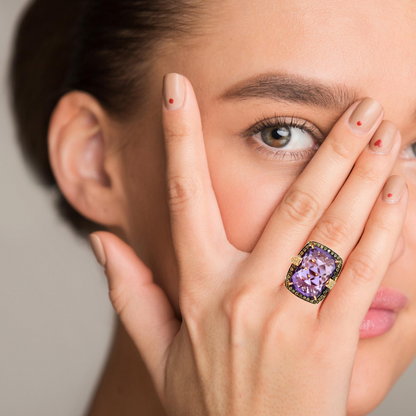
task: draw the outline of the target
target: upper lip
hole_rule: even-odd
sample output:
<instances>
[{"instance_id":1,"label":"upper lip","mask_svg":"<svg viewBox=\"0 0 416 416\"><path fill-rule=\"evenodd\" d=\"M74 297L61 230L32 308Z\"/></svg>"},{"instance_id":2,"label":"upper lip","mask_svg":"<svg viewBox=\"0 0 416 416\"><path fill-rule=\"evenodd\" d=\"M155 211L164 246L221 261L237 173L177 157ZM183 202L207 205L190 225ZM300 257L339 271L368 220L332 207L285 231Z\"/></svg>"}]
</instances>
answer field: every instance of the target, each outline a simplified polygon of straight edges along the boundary
<instances>
[{"instance_id":1,"label":"upper lip","mask_svg":"<svg viewBox=\"0 0 416 416\"><path fill-rule=\"evenodd\" d=\"M408 302L408 298L401 292L392 288L388 287L380 287L377 292L370 306L370 309L386 309L396 311L403 309Z\"/></svg>"}]
</instances>

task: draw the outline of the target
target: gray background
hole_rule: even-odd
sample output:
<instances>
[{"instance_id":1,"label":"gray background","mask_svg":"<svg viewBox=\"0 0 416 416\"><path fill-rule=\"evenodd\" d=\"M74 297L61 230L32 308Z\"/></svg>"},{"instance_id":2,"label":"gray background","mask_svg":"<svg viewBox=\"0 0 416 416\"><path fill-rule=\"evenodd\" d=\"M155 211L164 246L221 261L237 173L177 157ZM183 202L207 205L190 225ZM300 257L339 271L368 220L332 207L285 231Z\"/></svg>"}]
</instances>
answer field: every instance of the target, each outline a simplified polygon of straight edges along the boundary
<instances>
[{"instance_id":1,"label":"gray background","mask_svg":"<svg viewBox=\"0 0 416 416\"><path fill-rule=\"evenodd\" d=\"M2 128L2 137L0 141L0 262L2 274L0 281L0 416L82 416L88 405L106 359L113 335L115 317L107 295L107 286L104 274L92 255L88 244L74 235L70 228L59 219L53 207L53 196L34 182L32 175L23 162L15 142L14 133L6 97L6 67L9 57L11 39L17 17L27 0L0 0L0 124ZM371 414L375 416L400 415L416 415L416 361L402 377L379 408Z\"/></svg>"}]
</instances>

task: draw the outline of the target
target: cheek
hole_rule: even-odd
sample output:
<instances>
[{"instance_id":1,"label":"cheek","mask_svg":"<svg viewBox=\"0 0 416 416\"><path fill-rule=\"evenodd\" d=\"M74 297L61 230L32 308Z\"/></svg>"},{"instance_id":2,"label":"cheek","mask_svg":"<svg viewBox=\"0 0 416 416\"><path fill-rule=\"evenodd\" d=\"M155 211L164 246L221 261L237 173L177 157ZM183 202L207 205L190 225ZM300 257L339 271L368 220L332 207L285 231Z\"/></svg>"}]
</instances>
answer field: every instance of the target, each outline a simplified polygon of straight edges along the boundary
<instances>
[{"instance_id":1,"label":"cheek","mask_svg":"<svg viewBox=\"0 0 416 416\"><path fill-rule=\"evenodd\" d=\"M224 227L230 243L238 249L247 252L251 252L259 238L271 215L283 196L285 190L279 186L261 183L260 184L256 178L244 179L238 176L230 178L226 184L220 177L216 176L213 179L213 183L221 213L223 219Z\"/></svg>"},{"instance_id":2,"label":"cheek","mask_svg":"<svg viewBox=\"0 0 416 416\"><path fill-rule=\"evenodd\" d=\"M207 155L212 183L215 192L222 217L225 230L229 240L237 249L247 252L251 252L259 239L268 221L290 186L300 173L299 165L289 168L282 163L262 160L256 155L254 150L244 148L245 144L237 144L238 148L221 144L221 148L215 146L215 141L209 141L207 148ZM227 142L223 138L222 143Z\"/></svg>"}]
</instances>

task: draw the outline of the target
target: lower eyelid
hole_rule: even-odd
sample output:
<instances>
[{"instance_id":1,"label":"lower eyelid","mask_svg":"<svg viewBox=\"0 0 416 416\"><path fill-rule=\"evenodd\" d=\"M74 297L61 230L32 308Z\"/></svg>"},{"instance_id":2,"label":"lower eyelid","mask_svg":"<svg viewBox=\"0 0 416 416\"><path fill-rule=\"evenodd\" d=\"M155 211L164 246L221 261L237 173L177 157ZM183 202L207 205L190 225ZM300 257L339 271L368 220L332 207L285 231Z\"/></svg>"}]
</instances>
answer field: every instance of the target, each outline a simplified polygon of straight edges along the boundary
<instances>
[{"instance_id":1,"label":"lower eyelid","mask_svg":"<svg viewBox=\"0 0 416 416\"><path fill-rule=\"evenodd\" d=\"M266 145L261 143L255 139L252 135L245 137L246 143L250 146L254 146L256 151L267 154L273 156L273 159L281 160L285 160L287 155L291 155L290 156L289 160L293 160L297 161L302 160L307 160L313 157L319 147L317 142L314 149L300 150L273 150Z\"/></svg>"}]
</instances>

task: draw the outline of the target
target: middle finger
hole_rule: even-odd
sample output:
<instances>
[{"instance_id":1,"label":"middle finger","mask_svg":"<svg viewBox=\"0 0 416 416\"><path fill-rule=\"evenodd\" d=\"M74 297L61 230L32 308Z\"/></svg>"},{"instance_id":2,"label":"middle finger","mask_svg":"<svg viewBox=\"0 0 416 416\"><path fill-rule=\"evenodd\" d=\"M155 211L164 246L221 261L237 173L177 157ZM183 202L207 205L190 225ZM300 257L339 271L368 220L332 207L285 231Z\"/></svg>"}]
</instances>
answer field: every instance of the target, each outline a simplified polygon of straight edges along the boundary
<instances>
[{"instance_id":1,"label":"middle finger","mask_svg":"<svg viewBox=\"0 0 416 416\"><path fill-rule=\"evenodd\" d=\"M344 183L356 161L380 124L384 113L383 107L373 98L367 97L362 100L353 104L340 118L335 124L315 155L299 176L292 184L272 215L251 254L247 260L249 265L255 270L256 282L262 286L271 284L277 286L283 283L290 264L290 257L298 253L305 244L309 235Z\"/></svg>"},{"instance_id":2,"label":"middle finger","mask_svg":"<svg viewBox=\"0 0 416 416\"><path fill-rule=\"evenodd\" d=\"M400 147L400 134L396 125L390 121L384 119L375 135L358 160L348 179L333 202L318 222L308 239L322 241L324 245L332 248L345 260L356 244L361 235L376 200L380 192L391 173ZM380 143L385 148L390 147L388 152L380 154L374 153L372 149L379 149L373 143Z\"/></svg>"}]
</instances>

